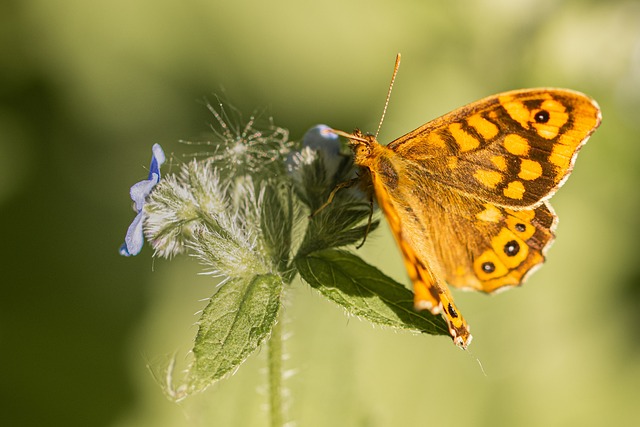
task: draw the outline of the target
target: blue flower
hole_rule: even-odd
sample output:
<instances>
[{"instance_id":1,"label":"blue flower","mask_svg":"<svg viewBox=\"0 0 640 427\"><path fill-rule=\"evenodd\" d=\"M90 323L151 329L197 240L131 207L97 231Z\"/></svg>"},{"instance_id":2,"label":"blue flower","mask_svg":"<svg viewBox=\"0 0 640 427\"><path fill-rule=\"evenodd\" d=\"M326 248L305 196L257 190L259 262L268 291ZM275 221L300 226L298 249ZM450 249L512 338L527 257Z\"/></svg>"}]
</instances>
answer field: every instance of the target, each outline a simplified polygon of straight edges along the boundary
<instances>
[{"instance_id":1,"label":"blue flower","mask_svg":"<svg viewBox=\"0 0 640 427\"><path fill-rule=\"evenodd\" d=\"M154 144L152 148L152 157L148 179L139 182L133 185L130 190L130 196L134 203L134 209L137 214L128 229L125 238L125 243L119 248L119 253L124 256L135 256L140 252L143 245L144 239L143 228L144 212L143 208L147 197L158 183L160 179L160 167L165 161L165 154L159 144Z\"/></svg>"},{"instance_id":2,"label":"blue flower","mask_svg":"<svg viewBox=\"0 0 640 427\"><path fill-rule=\"evenodd\" d=\"M307 131L304 136L302 142L303 147L308 147L317 151L325 152L327 156L334 157L338 155L340 151L340 143L338 139L338 135L332 132L332 129L326 125L321 124L315 126Z\"/></svg>"},{"instance_id":3,"label":"blue flower","mask_svg":"<svg viewBox=\"0 0 640 427\"><path fill-rule=\"evenodd\" d=\"M338 171L345 158L340 152L341 146L338 135L334 133L330 127L322 124L315 126L307 131L304 136L302 142L303 148L307 147L320 155L323 160L323 164L327 177L334 177Z\"/></svg>"},{"instance_id":4,"label":"blue flower","mask_svg":"<svg viewBox=\"0 0 640 427\"><path fill-rule=\"evenodd\" d=\"M314 162L318 156L322 157L324 169L328 177L332 177L336 172L344 156L340 156L340 143L337 135L333 133L331 128L325 125L321 124L313 127L306 132L302 140L302 150L289 153L286 162L288 172L296 179L301 179L301 168Z\"/></svg>"}]
</instances>

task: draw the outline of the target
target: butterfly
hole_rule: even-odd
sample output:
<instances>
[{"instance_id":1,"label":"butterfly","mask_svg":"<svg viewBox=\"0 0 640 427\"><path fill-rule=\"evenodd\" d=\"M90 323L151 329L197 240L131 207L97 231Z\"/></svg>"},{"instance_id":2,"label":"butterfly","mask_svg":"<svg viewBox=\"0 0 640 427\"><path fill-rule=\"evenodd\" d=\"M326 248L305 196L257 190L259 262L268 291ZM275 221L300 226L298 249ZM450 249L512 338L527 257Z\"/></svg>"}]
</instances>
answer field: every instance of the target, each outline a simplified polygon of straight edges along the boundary
<instances>
[{"instance_id":1,"label":"butterfly","mask_svg":"<svg viewBox=\"0 0 640 427\"><path fill-rule=\"evenodd\" d=\"M505 92L474 102L427 123L384 146L373 136L356 129L352 134L334 130L336 134L346 137L352 150L355 164L360 167L360 179L371 187L401 251L408 274L413 283L415 308L444 316L454 344L465 349L471 341L470 328L455 303L448 286L491 293L521 284L545 259L546 252L554 239L557 217L548 201L563 184L571 172L578 152L601 122L601 112L596 102L582 93L565 89L539 88ZM399 65L398 54L390 91Z\"/></svg>"}]
</instances>

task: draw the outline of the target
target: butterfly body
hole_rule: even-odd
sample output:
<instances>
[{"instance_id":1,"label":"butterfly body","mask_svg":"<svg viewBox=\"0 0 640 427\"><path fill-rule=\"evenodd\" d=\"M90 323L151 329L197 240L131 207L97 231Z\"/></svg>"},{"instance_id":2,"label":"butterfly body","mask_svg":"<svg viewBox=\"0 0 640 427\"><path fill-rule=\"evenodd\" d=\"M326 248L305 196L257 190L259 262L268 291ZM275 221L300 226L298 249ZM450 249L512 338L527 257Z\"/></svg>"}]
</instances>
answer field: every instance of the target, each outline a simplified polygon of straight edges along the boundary
<instances>
[{"instance_id":1,"label":"butterfly body","mask_svg":"<svg viewBox=\"0 0 640 427\"><path fill-rule=\"evenodd\" d=\"M518 285L544 261L545 254L553 240L557 218L547 201L563 183L571 172L578 151L602 120L596 103L585 95L568 90L543 88L502 93L468 105L430 122L384 146L380 145L373 136L356 131L348 136L356 164L360 166L366 181L371 183L377 200L385 215L401 252L414 287L416 308L444 315L455 344L465 348L471 340L468 326L453 301L447 285L488 292Z\"/></svg>"}]
</instances>

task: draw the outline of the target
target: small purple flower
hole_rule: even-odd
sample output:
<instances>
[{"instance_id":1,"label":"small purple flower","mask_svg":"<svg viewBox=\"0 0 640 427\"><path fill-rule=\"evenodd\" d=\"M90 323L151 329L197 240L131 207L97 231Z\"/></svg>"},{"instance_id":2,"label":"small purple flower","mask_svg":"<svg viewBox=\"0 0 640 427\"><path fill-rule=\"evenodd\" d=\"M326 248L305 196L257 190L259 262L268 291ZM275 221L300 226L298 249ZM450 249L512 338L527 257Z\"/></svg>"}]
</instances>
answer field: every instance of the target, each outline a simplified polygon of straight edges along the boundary
<instances>
[{"instance_id":1,"label":"small purple flower","mask_svg":"<svg viewBox=\"0 0 640 427\"><path fill-rule=\"evenodd\" d=\"M130 196L134 203L134 209L137 214L128 229L125 238L125 243L120 247L119 252L121 256L135 256L140 252L144 241L143 227L144 213L143 209L146 199L153 189L158 183L160 179L160 167L165 161L165 154L159 144L154 144L152 148L152 157L148 179L139 182L133 185L130 190Z\"/></svg>"}]
</instances>

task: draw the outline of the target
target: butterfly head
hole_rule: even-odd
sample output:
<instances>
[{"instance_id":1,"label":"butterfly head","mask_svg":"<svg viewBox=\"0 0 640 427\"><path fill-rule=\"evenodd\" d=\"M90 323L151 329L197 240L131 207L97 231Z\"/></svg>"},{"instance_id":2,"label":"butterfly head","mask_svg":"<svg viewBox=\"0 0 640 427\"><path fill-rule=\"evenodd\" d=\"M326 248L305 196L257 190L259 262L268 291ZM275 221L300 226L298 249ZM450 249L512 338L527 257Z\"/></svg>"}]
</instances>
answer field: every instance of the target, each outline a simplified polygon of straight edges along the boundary
<instances>
[{"instance_id":1,"label":"butterfly head","mask_svg":"<svg viewBox=\"0 0 640 427\"><path fill-rule=\"evenodd\" d=\"M354 154L354 162L359 165L363 165L367 164L367 159L370 159L374 154L375 147L379 145L376 140L374 135L365 134L357 128L352 134L334 129L330 130L337 135L347 138L350 147Z\"/></svg>"}]
</instances>

